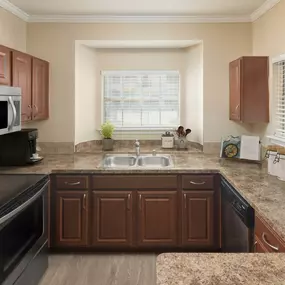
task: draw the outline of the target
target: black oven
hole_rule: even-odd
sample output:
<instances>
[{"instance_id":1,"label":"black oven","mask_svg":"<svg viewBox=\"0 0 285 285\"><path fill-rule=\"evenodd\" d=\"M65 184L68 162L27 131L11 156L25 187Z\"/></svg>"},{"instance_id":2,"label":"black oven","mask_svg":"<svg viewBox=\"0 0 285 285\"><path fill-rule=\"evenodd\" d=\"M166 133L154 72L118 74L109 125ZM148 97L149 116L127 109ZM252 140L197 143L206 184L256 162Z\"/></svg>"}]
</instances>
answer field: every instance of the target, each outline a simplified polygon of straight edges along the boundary
<instances>
[{"instance_id":1,"label":"black oven","mask_svg":"<svg viewBox=\"0 0 285 285\"><path fill-rule=\"evenodd\" d=\"M1 211L0 226L0 284L7 285L36 285L48 266L47 253L47 198L48 180L44 179L36 184L23 194L14 199L13 203L7 206Z\"/></svg>"}]
</instances>

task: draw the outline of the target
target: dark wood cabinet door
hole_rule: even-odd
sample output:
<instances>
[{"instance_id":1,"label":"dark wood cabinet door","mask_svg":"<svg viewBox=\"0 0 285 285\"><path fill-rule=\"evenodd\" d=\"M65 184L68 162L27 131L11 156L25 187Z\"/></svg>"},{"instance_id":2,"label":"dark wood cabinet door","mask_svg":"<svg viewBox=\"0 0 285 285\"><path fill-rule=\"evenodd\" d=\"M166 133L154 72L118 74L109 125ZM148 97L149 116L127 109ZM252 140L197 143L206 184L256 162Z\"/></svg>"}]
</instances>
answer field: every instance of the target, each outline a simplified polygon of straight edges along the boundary
<instances>
[{"instance_id":1,"label":"dark wood cabinet door","mask_svg":"<svg viewBox=\"0 0 285 285\"><path fill-rule=\"evenodd\" d=\"M21 116L22 122L29 121L32 119L32 104L31 81L31 73L32 57L26 54L16 51L12 51L12 85L15 87L20 87L22 92L22 107Z\"/></svg>"},{"instance_id":2,"label":"dark wood cabinet door","mask_svg":"<svg viewBox=\"0 0 285 285\"><path fill-rule=\"evenodd\" d=\"M0 85L8 85L10 86L12 82L11 81L11 50L8 48L0 45Z\"/></svg>"},{"instance_id":3,"label":"dark wood cabinet door","mask_svg":"<svg viewBox=\"0 0 285 285\"><path fill-rule=\"evenodd\" d=\"M37 120L48 119L49 115L49 63L45 61L36 58L32 58L32 108L33 112L32 119Z\"/></svg>"},{"instance_id":4,"label":"dark wood cabinet door","mask_svg":"<svg viewBox=\"0 0 285 285\"><path fill-rule=\"evenodd\" d=\"M189 192L183 191L183 203L182 234L182 242L184 246L203 247L209 247L214 246L214 191L193 191Z\"/></svg>"},{"instance_id":5,"label":"dark wood cabinet door","mask_svg":"<svg viewBox=\"0 0 285 285\"><path fill-rule=\"evenodd\" d=\"M56 191L56 235L55 240L56 246L67 247L71 246L75 247L80 246L87 246L88 240L88 191Z\"/></svg>"},{"instance_id":6,"label":"dark wood cabinet door","mask_svg":"<svg viewBox=\"0 0 285 285\"><path fill-rule=\"evenodd\" d=\"M263 244L258 238L256 235L255 237L254 252L259 253L267 253L269 252Z\"/></svg>"},{"instance_id":7,"label":"dark wood cabinet door","mask_svg":"<svg viewBox=\"0 0 285 285\"><path fill-rule=\"evenodd\" d=\"M132 191L94 191L92 195L92 246L98 246L119 247L121 246L126 247L132 245L132 197Z\"/></svg>"},{"instance_id":8,"label":"dark wood cabinet door","mask_svg":"<svg viewBox=\"0 0 285 285\"><path fill-rule=\"evenodd\" d=\"M178 241L178 237L177 204L177 191L138 191L137 197L138 199L138 246L144 247L155 246L160 246L165 247L170 246L176 246Z\"/></svg>"},{"instance_id":9,"label":"dark wood cabinet door","mask_svg":"<svg viewBox=\"0 0 285 285\"><path fill-rule=\"evenodd\" d=\"M241 119L241 84L240 80L241 74L241 60L238 59L230 63L230 71L229 69L230 76L229 81L230 79L230 120L235 120L240 121Z\"/></svg>"}]
</instances>

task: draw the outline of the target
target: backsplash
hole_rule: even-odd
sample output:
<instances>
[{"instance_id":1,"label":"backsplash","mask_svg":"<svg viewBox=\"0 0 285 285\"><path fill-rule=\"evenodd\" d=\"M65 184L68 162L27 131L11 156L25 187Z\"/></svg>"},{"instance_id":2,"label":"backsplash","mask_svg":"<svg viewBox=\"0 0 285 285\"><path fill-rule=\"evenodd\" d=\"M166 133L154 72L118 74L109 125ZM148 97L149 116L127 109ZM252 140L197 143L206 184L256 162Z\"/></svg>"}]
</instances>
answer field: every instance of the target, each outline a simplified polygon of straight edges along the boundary
<instances>
[{"instance_id":1,"label":"backsplash","mask_svg":"<svg viewBox=\"0 0 285 285\"><path fill-rule=\"evenodd\" d=\"M94 140L92 141L91 141L80 143L75 146L75 152L84 153L91 153L102 152L102 140ZM142 153L143 152L149 152L155 149L157 151L172 152L170 151L176 150L175 148L171 149L162 149L161 144L161 140L139 140ZM114 143L114 152L133 152L135 151L134 140L115 140ZM200 144L191 142L187 142L188 146L188 151L202 151L202 147Z\"/></svg>"}]
</instances>

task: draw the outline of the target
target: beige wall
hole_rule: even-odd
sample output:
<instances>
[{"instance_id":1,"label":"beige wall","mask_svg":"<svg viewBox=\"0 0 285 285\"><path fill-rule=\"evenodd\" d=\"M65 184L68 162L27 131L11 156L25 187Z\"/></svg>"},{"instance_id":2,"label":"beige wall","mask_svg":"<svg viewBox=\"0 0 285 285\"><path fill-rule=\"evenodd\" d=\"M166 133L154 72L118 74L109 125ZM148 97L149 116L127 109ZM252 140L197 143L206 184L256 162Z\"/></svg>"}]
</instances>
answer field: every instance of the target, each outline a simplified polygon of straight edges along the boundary
<instances>
[{"instance_id":1,"label":"beige wall","mask_svg":"<svg viewBox=\"0 0 285 285\"><path fill-rule=\"evenodd\" d=\"M191 128L192 132L190 136L191 140L198 143L203 144L203 80L203 44L198 45L194 46L187 49L185 64L186 64L185 71L185 104L186 108L185 115L185 128Z\"/></svg>"},{"instance_id":2,"label":"beige wall","mask_svg":"<svg viewBox=\"0 0 285 285\"><path fill-rule=\"evenodd\" d=\"M75 40L194 40L202 40L204 47L203 51L204 67L203 71L204 81L203 85L204 97L204 141L219 141L221 136L227 134L237 134L244 131L244 127L228 121L228 104L229 100L228 83L228 62L242 55L250 55L252 50L252 32L250 23L226 24L63 24L41 23L29 23L28 28L27 47L28 51L36 56L42 57L51 62L51 80L50 84L51 102L51 110L50 119L45 124L44 130L39 123L42 141L49 141L67 142L74 141L75 125L74 113L75 105L75 75L74 71L75 63Z\"/></svg>"},{"instance_id":3,"label":"beige wall","mask_svg":"<svg viewBox=\"0 0 285 285\"><path fill-rule=\"evenodd\" d=\"M85 46L80 44L76 44L75 53L75 144L96 139L96 123L97 113L100 108L100 101L99 103L96 90L98 83L100 79L97 76L96 54L96 50Z\"/></svg>"},{"instance_id":4,"label":"beige wall","mask_svg":"<svg viewBox=\"0 0 285 285\"><path fill-rule=\"evenodd\" d=\"M0 44L3 45L7 46L11 48L25 52L26 50L26 42L27 24L22 20L2 8L0 8Z\"/></svg>"},{"instance_id":5,"label":"beige wall","mask_svg":"<svg viewBox=\"0 0 285 285\"><path fill-rule=\"evenodd\" d=\"M275 6L258 20L254 22L252 27L253 31L253 55L263 55L270 56L270 58L275 57L282 54L285 54L285 37L284 33L285 23L285 1L282 0ZM270 62L270 125L259 125L254 127L254 132L263 136L267 134L273 134L274 130L273 122L274 116L274 103L272 91L272 65ZM264 139L265 143L267 141L265 137Z\"/></svg>"}]
</instances>

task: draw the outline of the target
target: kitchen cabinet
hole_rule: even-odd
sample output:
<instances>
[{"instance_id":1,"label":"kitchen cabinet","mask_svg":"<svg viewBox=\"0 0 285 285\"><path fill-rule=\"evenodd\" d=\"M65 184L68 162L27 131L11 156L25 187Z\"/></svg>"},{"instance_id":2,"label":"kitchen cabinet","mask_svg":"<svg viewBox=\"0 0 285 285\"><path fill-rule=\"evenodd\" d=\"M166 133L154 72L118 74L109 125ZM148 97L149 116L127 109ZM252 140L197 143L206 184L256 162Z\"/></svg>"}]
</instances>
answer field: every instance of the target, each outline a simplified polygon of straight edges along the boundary
<instances>
[{"instance_id":1,"label":"kitchen cabinet","mask_svg":"<svg viewBox=\"0 0 285 285\"><path fill-rule=\"evenodd\" d=\"M0 45L0 85L6 85L10 86L11 84L11 51L9 48Z\"/></svg>"},{"instance_id":2,"label":"kitchen cabinet","mask_svg":"<svg viewBox=\"0 0 285 285\"><path fill-rule=\"evenodd\" d=\"M92 245L95 246L122 247L121 246L127 247L132 245L133 238L132 237L132 219L133 215L132 202L133 191L93 191L92 196Z\"/></svg>"},{"instance_id":3,"label":"kitchen cabinet","mask_svg":"<svg viewBox=\"0 0 285 285\"><path fill-rule=\"evenodd\" d=\"M78 247L87 246L88 240L88 191L69 191L57 191L55 194L56 198L56 202L55 235L55 246L69 247L67 246Z\"/></svg>"},{"instance_id":4,"label":"kitchen cabinet","mask_svg":"<svg viewBox=\"0 0 285 285\"><path fill-rule=\"evenodd\" d=\"M285 252L285 243L279 235L273 230L271 226L260 217L259 213L256 213L255 220L255 239L257 242L256 247L256 251L259 252L277 252L275 253Z\"/></svg>"},{"instance_id":5,"label":"kitchen cabinet","mask_svg":"<svg viewBox=\"0 0 285 285\"><path fill-rule=\"evenodd\" d=\"M20 87L22 92L22 105L21 118L22 122L26 122L32 120L32 94L31 90L32 78L32 56L16 51L12 51L12 85L15 87Z\"/></svg>"},{"instance_id":6,"label":"kitchen cabinet","mask_svg":"<svg viewBox=\"0 0 285 285\"><path fill-rule=\"evenodd\" d=\"M259 57L250 56L246 57L242 57L230 63L229 68L229 87L230 95L229 114L230 120L252 123L269 122L269 85L268 81L269 73L269 64L268 57Z\"/></svg>"},{"instance_id":7,"label":"kitchen cabinet","mask_svg":"<svg viewBox=\"0 0 285 285\"><path fill-rule=\"evenodd\" d=\"M138 246L142 247L147 246L163 246L161 247L171 246L173 247L177 245L178 231L177 206L177 191L138 191L138 235Z\"/></svg>"},{"instance_id":8,"label":"kitchen cabinet","mask_svg":"<svg viewBox=\"0 0 285 285\"><path fill-rule=\"evenodd\" d=\"M37 58L33 58L32 61L32 120L39 120L48 119L49 115L49 63L43 60Z\"/></svg>"},{"instance_id":9,"label":"kitchen cabinet","mask_svg":"<svg viewBox=\"0 0 285 285\"><path fill-rule=\"evenodd\" d=\"M215 245L214 242L214 191L183 191L183 201L182 234L182 243L184 246L205 247L211 247Z\"/></svg>"}]
</instances>

